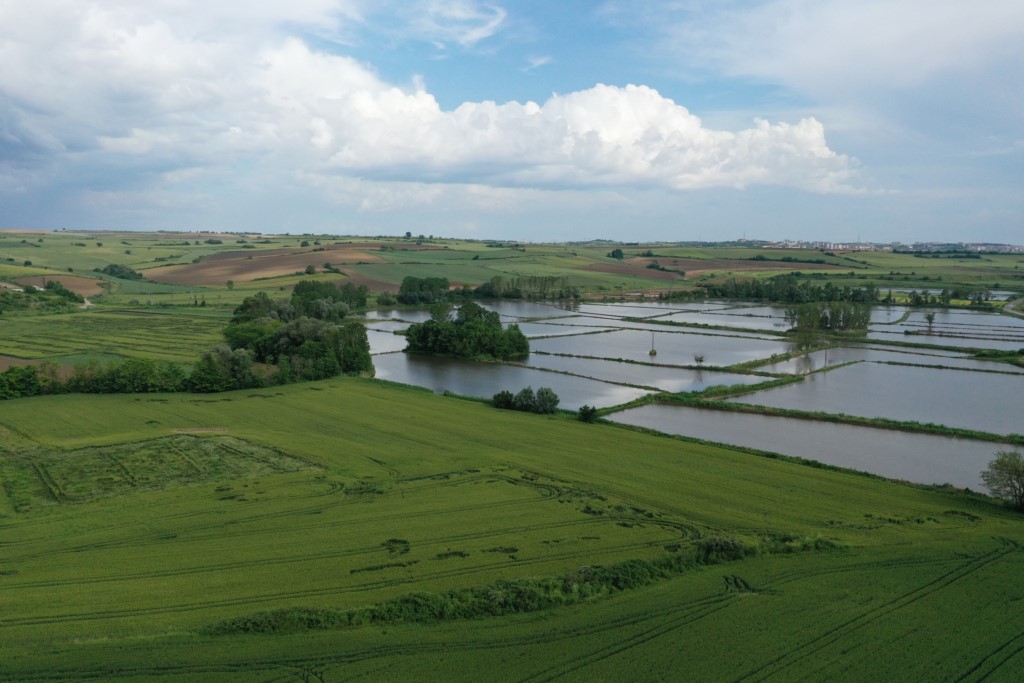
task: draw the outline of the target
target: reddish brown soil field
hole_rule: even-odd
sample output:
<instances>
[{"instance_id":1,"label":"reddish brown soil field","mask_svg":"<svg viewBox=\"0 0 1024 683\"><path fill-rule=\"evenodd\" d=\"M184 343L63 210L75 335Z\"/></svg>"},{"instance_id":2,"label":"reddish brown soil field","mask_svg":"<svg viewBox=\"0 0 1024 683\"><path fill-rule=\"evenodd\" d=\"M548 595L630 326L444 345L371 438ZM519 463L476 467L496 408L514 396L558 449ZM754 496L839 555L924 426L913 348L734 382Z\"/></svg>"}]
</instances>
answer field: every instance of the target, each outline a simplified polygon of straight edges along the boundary
<instances>
[{"instance_id":1,"label":"reddish brown soil field","mask_svg":"<svg viewBox=\"0 0 1024 683\"><path fill-rule=\"evenodd\" d=\"M30 365L34 361L12 357L10 356L0 355L0 372L12 367Z\"/></svg>"},{"instance_id":2,"label":"reddish brown soil field","mask_svg":"<svg viewBox=\"0 0 1024 683\"><path fill-rule=\"evenodd\" d=\"M646 267L651 260L647 259L642 264L633 262L599 263L584 266L582 270L608 273L655 280L678 280L681 276L677 273L650 269ZM674 269L678 266L662 264L666 267Z\"/></svg>"},{"instance_id":3,"label":"reddish brown soil field","mask_svg":"<svg viewBox=\"0 0 1024 683\"><path fill-rule=\"evenodd\" d=\"M400 288L399 284L384 281L376 279L364 274L357 272L350 268L342 267L338 269L349 277L337 284L343 284L350 281L355 286L364 285L371 291L381 291L398 292Z\"/></svg>"},{"instance_id":4,"label":"reddish brown soil field","mask_svg":"<svg viewBox=\"0 0 1024 683\"><path fill-rule=\"evenodd\" d=\"M57 280L67 289L79 295L87 297L101 294L103 290L100 286L100 281L95 279L71 275L49 275L45 276L35 276L19 278L15 281L20 284L28 284L38 287L44 287L46 282Z\"/></svg>"},{"instance_id":5,"label":"reddish brown soil field","mask_svg":"<svg viewBox=\"0 0 1024 683\"><path fill-rule=\"evenodd\" d=\"M310 249L288 249L261 251L248 250L224 252L207 257L197 264L178 265L149 269L143 272L147 278L157 282L186 285L201 284L222 284L229 280L242 282L261 278L281 276L303 271L307 266L312 265L319 271L323 269L324 262L339 265L347 263L382 263L380 256L354 245L333 245L325 247L323 251L314 251Z\"/></svg>"}]
</instances>

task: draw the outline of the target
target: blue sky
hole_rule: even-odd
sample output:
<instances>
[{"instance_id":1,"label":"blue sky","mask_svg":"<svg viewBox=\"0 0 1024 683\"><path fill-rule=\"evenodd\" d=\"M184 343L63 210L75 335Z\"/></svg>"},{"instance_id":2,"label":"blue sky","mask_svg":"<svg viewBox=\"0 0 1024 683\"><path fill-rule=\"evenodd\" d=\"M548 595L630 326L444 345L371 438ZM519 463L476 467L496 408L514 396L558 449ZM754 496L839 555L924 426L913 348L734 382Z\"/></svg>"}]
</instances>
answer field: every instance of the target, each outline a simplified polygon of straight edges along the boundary
<instances>
[{"instance_id":1,"label":"blue sky","mask_svg":"<svg viewBox=\"0 0 1024 683\"><path fill-rule=\"evenodd\" d=\"M219 0L0 1L0 228L185 229L436 235L542 241L592 239L661 240L781 239L1024 243L1024 2L1014 0L648 0L479 2L475 0Z\"/></svg>"}]
</instances>

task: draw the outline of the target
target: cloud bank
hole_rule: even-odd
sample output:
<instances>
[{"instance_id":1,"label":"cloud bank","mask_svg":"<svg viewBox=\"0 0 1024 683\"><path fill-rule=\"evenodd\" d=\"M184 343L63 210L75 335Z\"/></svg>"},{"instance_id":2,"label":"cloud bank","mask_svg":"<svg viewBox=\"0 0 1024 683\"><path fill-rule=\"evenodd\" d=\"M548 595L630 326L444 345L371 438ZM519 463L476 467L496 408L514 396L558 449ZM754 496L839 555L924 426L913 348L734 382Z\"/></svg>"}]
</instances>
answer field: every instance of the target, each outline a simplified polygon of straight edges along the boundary
<instances>
[{"instance_id":1,"label":"cloud bank","mask_svg":"<svg viewBox=\"0 0 1024 683\"><path fill-rule=\"evenodd\" d=\"M828 148L822 123L811 117L789 124L757 121L747 130L711 130L682 106L644 85L602 86L551 96L544 102L467 102L445 111L423 85L401 86L382 80L371 67L336 51L339 41L366 18L367 8L359 3L316 0L202 3L192 0L159 0L144 5L116 0L101 3L43 0L0 5L0 182L0 191L19 192L41 184L72 181L98 192L157 189L212 172L240 168L322 189L327 178L346 177L364 182L394 182L537 189L642 187L681 191L719 187L780 186L821 193L850 191L856 180L853 160ZM409 11L407 26L420 29L426 40L442 39L472 47L499 31L507 12L498 6L431 0Z\"/></svg>"}]
</instances>

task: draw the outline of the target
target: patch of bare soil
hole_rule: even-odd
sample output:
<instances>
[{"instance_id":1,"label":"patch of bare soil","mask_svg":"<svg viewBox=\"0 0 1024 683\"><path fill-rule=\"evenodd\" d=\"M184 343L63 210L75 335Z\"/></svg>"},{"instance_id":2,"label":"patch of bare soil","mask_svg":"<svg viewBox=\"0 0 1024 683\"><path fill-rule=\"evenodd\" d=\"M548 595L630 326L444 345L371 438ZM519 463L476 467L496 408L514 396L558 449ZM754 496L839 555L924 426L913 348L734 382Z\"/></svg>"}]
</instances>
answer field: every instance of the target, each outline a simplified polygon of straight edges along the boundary
<instances>
[{"instance_id":1,"label":"patch of bare soil","mask_svg":"<svg viewBox=\"0 0 1024 683\"><path fill-rule=\"evenodd\" d=\"M178 265L149 269L143 272L148 279L158 282L183 285L222 284L229 280L239 282L265 278L282 276L304 271L310 264L320 272L326 262L336 266L348 263L383 263L379 255L360 249L337 245L316 252L311 249L297 249L258 251L240 251L224 252L210 256L195 264Z\"/></svg>"},{"instance_id":2,"label":"patch of bare soil","mask_svg":"<svg viewBox=\"0 0 1024 683\"><path fill-rule=\"evenodd\" d=\"M67 289L82 296L97 296L105 291L100 287L100 280L74 275L46 275L44 276L33 276L18 278L15 282L24 285L31 285L42 288L48 281L58 281Z\"/></svg>"}]
</instances>

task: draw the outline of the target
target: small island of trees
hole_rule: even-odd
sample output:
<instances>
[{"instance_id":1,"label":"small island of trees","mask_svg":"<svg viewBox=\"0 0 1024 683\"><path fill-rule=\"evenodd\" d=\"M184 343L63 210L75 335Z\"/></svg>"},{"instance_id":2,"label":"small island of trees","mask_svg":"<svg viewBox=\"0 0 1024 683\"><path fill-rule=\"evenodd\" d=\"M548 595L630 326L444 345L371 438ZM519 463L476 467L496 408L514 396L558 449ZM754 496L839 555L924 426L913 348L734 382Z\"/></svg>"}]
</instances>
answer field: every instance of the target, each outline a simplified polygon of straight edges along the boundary
<instances>
[{"instance_id":1,"label":"small island of trees","mask_svg":"<svg viewBox=\"0 0 1024 683\"><path fill-rule=\"evenodd\" d=\"M438 303L431 307L431 319L423 323L410 325L406 334L408 342L406 352L467 358L506 359L529 354L529 342L516 324L503 329L499 314L490 311L473 302L466 302L454 311L450 304Z\"/></svg>"}]
</instances>

